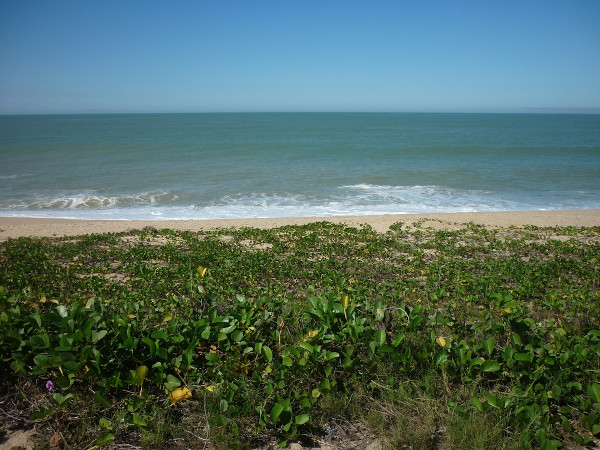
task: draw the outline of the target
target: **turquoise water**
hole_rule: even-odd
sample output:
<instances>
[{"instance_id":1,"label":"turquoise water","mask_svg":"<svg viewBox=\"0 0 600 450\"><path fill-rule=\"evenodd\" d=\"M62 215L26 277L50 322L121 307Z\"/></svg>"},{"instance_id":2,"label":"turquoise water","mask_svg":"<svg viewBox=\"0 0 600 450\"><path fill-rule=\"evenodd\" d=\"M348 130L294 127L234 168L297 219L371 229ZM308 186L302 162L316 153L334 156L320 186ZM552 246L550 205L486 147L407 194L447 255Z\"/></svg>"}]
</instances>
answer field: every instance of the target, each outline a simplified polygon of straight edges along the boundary
<instances>
[{"instance_id":1,"label":"turquoise water","mask_svg":"<svg viewBox=\"0 0 600 450\"><path fill-rule=\"evenodd\" d=\"M0 116L0 216L114 219L187 219L346 215L441 212L600 208L600 115L508 114L279 113L245 114L160 114L16 116Z\"/></svg>"}]
</instances>

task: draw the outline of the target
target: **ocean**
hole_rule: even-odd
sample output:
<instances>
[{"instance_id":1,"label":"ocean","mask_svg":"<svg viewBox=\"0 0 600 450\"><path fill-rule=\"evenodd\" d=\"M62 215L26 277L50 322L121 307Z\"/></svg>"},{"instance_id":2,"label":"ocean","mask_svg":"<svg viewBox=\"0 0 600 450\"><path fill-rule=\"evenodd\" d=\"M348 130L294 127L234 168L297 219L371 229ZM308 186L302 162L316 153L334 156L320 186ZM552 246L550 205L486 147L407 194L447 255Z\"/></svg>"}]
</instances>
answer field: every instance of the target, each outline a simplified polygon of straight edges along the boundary
<instances>
[{"instance_id":1,"label":"ocean","mask_svg":"<svg viewBox=\"0 0 600 450\"><path fill-rule=\"evenodd\" d=\"M196 219L321 216L406 213L577 209L600 208L600 115L550 114L298 113L243 113L235 114L120 114L84 115L0 116L0 216L93 219Z\"/></svg>"}]
</instances>

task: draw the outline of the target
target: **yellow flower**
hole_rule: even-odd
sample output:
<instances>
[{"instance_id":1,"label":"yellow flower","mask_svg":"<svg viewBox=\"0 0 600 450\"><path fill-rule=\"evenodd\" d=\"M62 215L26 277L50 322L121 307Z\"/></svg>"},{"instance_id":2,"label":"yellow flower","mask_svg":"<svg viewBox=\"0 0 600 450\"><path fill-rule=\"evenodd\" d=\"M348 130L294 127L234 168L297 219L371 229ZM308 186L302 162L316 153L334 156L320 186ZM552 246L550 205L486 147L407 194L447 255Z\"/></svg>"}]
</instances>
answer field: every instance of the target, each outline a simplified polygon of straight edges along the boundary
<instances>
[{"instance_id":1,"label":"yellow flower","mask_svg":"<svg viewBox=\"0 0 600 450\"><path fill-rule=\"evenodd\" d=\"M446 342L445 338L441 337L437 337L439 338L436 338L436 343L442 347L444 347L446 346Z\"/></svg>"},{"instance_id":2,"label":"yellow flower","mask_svg":"<svg viewBox=\"0 0 600 450\"><path fill-rule=\"evenodd\" d=\"M179 401L187 399L192 397L192 394L190 390L186 387L179 387L181 388L174 389L170 394L169 399L171 404L173 404Z\"/></svg>"},{"instance_id":3,"label":"yellow flower","mask_svg":"<svg viewBox=\"0 0 600 450\"><path fill-rule=\"evenodd\" d=\"M319 334L319 330L312 330L307 333L304 340L306 341L313 338Z\"/></svg>"},{"instance_id":4,"label":"yellow flower","mask_svg":"<svg viewBox=\"0 0 600 450\"><path fill-rule=\"evenodd\" d=\"M198 266L197 271L199 277L202 278L205 276L207 270L208 269L202 266Z\"/></svg>"}]
</instances>

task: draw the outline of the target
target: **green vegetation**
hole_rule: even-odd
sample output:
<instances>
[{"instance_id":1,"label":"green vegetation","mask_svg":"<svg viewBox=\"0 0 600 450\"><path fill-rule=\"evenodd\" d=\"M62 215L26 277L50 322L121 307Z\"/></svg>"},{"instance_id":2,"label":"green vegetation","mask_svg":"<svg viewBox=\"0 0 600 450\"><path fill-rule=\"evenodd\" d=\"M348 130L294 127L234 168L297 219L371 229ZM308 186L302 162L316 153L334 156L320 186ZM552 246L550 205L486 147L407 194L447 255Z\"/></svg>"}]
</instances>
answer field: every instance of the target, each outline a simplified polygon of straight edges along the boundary
<instances>
[{"instance_id":1,"label":"green vegetation","mask_svg":"<svg viewBox=\"0 0 600 450\"><path fill-rule=\"evenodd\" d=\"M396 224L385 234L323 222L268 230L245 228L196 233L148 229L117 234L90 235L56 239L13 239L0 244L0 421L36 422L42 448L58 435L67 447L81 448L127 442L147 448L253 448L323 440L340 429L358 429L377 437L384 448L553 448L592 445L600 436L600 228L521 228L493 229L471 224L454 231L438 231L419 224Z\"/></svg>"}]
</instances>

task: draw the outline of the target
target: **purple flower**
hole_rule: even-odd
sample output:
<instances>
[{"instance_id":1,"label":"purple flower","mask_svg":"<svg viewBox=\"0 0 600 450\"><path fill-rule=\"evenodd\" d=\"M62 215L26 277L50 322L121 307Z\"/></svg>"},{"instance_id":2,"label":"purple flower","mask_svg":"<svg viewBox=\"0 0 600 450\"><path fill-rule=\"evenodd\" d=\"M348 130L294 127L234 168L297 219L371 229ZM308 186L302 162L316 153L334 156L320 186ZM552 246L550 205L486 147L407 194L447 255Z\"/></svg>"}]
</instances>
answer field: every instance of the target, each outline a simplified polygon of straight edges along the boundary
<instances>
[{"instance_id":1,"label":"purple flower","mask_svg":"<svg viewBox=\"0 0 600 450\"><path fill-rule=\"evenodd\" d=\"M49 380L48 380L46 384L46 386L47 390L52 391L53 389L53 382Z\"/></svg>"}]
</instances>

